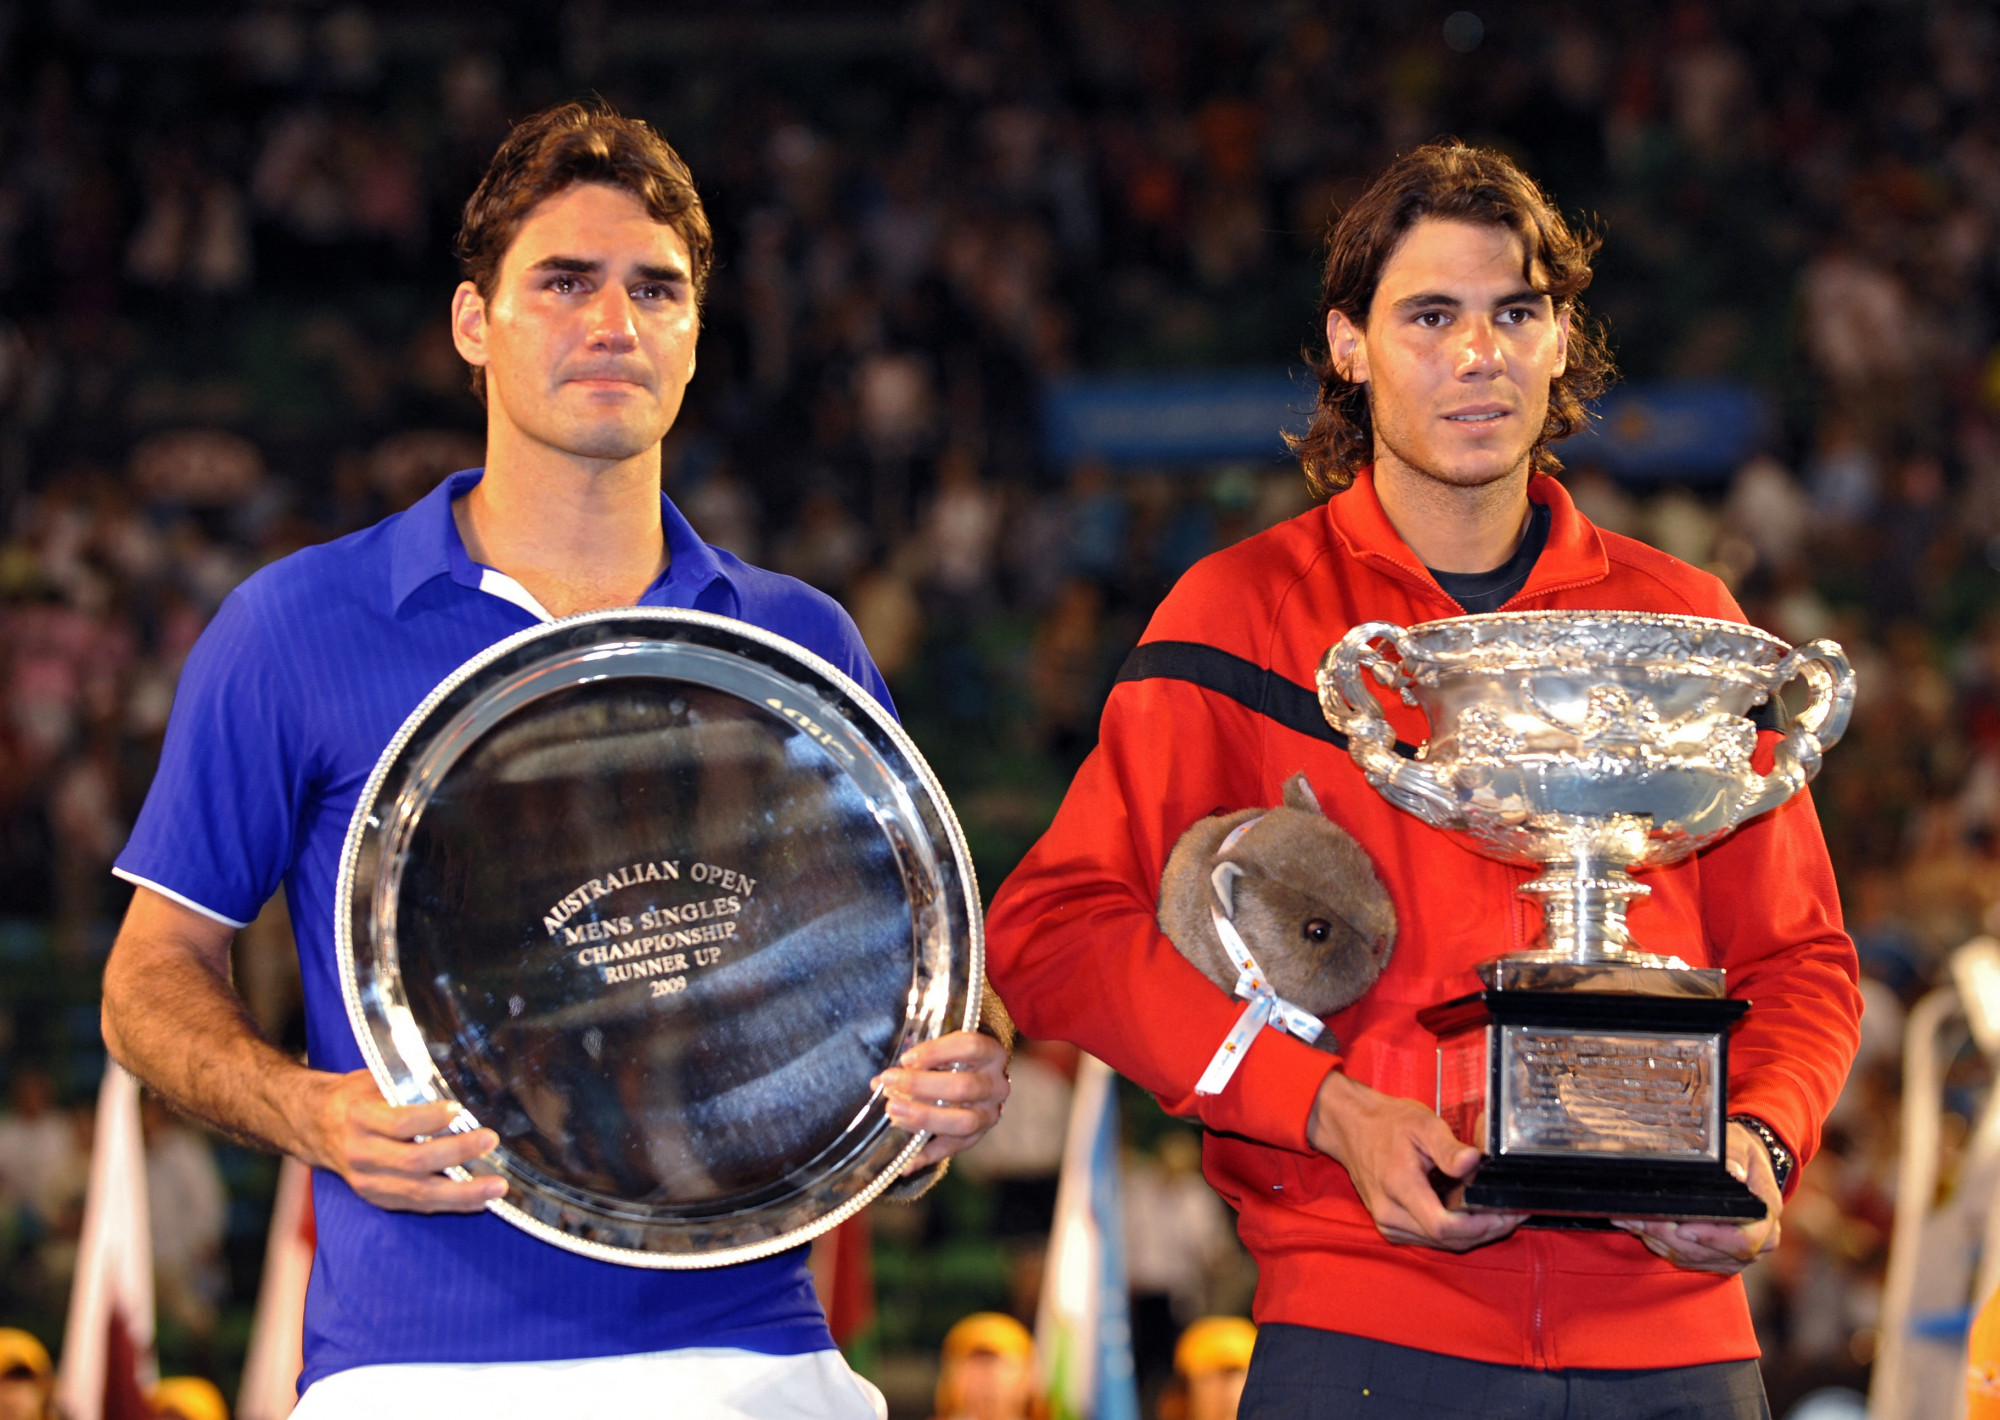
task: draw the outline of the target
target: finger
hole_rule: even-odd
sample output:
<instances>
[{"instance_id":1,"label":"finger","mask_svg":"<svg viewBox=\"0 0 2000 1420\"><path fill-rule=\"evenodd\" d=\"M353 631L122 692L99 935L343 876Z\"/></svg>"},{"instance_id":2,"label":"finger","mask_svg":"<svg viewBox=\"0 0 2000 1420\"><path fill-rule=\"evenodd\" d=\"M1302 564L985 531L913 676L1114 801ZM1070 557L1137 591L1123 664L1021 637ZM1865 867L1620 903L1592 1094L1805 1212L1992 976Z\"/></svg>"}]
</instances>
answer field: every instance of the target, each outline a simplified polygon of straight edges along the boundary
<instances>
[{"instance_id":1,"label":"finger","mask_svg":"<svg viewBox=\"0 0 2000 1420\"><path fill-rule=\"evenodd\" d=\"M1453 1178L1467 1178L1484 1157L1479 1150L1457 1139L1441 1118L1432 1115L1423 1121L1418 1144L1428 1157L1429 1163Z\"/></svg>"},{"instance_id":2,"label":"finger","mask_svg":"<svg viewBox=\"0 0 2000 1420\"><path fill-rule=\"evenodd\" d=\"M901 1171L900 1177L907 1177L919 1173L951 1155L953 1151L950 1141L932 1137Z\"/></svg>"},{"instance_id":3,"label":"finger","mask_svg":"<svg viewBox=\"0 0 2000 1420\"><path fill-rule=\"evenodd\" d=\"M1009 1089L1005 1077L982 1070L951 1071L935 1069L892 1069L883 1072L874 1083L892 1097L918 1101L970 1104L997 1104L1006 1098Z\"/></svg>"},{"instance_id":4,"label":"finger","mask_svg":"<svg viewBox=\"0 0 2000 1420\"><path fill-rule=\"evenodd\" d=\"M349 1111L350 1122L370 1132L399 1140L411 1140L448 1131L453 1121L466 1112L454 1101L439 1101L407 1106L395 1106L379 1099L361 1102Z\"/></svg>"},{"instance_id":5,"label":"finger","mask_svg":"<svg viewBox=\"0 0 2000 1420\"><path fill-rule=\"evenodd\" d=\"M1738 1270L1754 1256L1740 1230L1714 1225L1685 1224L1658 1220L1637 1221L1625 1220L1618 1225L1634 1233L1651 1252L1680 1266L1709 1270L1721 1269Z\"/></svg>"},{"instance_id":6,"label":"finger","mask_svg":"<svg viewBox=\"0 0 2000 1420\"><path fill-rule=\"evenodd\" d=\"M961 1030L921 1043L906 1050L896 1063L904 1068L921 1070L953 1065L976 1067L989 1065L1003 1071L1007 1057L1005 1049L993 1038L975 1031Z\"/></svg>"},{"instance_id":7,"label":"finger","mask_svg":"<svg viewBox=\"0 0 2000 1420\"><path fill-rule=\"evenodd\" d=\"M942 1106L914 1100L900 1100L891 1098L885 1106L890 1122L909 1132L923 1132L968 1142L992 1127L998 1117L997 1108Z\"/></svg>"},{"instance_id":8,"label":"finger","mask_svg":"<svg viewBox=\"0 0 2000 1420\"><path fill-rule=\"evenodd\" d=\"M409 1143L377 1139L366 1143L366 1156L384 1171L420 1177L439 1173L446 1169L467 1164L493 1151L499 1145L498 1137L492 1130L480 1129L464 1134L438 1134L420 1142Z\"/></svg>"},{"instance_id":9,"label":"finger","mask_svg":"<svg viewBox=\"0 0 2000 1420\"><path fill-rule=\"evenodd\" d=\"M1757 1255L1762 1239L1744 1228L1722 1224L1687 1222L1679 1225L1674 1237L1675 1241L1692 1250L1705 1249L1714 1253L1746 1262Z\"/></svg>"},{"instance_id":10,"label":"finger","mask_svg":"<svg viewBox=\"0 0 2000 1420\"><path fill-rule=\"evenodd\" d=\"M428 1213L476 1213L483 1210L488 1202L503 1197L506 1191L505 1181L494 1177L478 1177L462 1180L437 1175L421 1178L364 1175L355 1182L356 1191L369 1202L393 1211Z\"/></svg>"},{"instance_id":11,"label":"finger","mask_svg":"<svg viewBox=\"0 0 2000 1420\"><path fill-rule=\"evenodd\" d=\"M1421 1172L1411 1167L1383 1177L1387 1199L1403 1216L1389 1220L1416 1231L1430 1241L1464 1240L1483 1234L1489 1226L1484 1220L1492 1215L1453 1212L1445 1207L1430 1182L1427 1169Z\"/></svg>"},{"instance_id":12,"label":"finger","mask_svg":"<svg viewBox=\"0 0 2000 1420\"><path fill-rule=\"evenodd\" d=\"M1438 1243L1454 1251L1466 1251L1498 1241L1518 1229L1527 1219L1523 1214L1447 1213L1448 1221L1437 1239Z\"/></svg>"},{"instance_id":13,"label":"finger","mask_svg":"<svg viewBox=\"0 0 2000 1420\"><path fill-rule=\"evenodd\" d=\"M428 1178L492 1152L500 1142L492 1130L475 1130L469 1134L437 1134L418 1145L364 1133L348 1146L348 1160L354 1170L403 1178Z\"/></svg>"}]
</instances>

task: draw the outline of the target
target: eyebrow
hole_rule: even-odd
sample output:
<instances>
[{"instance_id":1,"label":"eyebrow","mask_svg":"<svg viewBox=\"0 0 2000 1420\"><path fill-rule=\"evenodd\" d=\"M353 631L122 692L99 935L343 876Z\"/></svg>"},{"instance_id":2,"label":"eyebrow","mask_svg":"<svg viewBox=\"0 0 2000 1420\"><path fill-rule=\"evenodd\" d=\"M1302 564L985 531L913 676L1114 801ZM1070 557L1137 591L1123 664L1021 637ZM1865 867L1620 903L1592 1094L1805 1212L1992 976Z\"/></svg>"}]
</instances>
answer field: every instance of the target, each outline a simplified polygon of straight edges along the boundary
<instances>
[{"instance_id":1,"label":"eyebrow","mask_svg":"<svg viewBox=\"0 0 2000 1420\"><path fill-rule=\"evenodd\" d=\"M1393 309L1399 312L1408 312L1423 309L1443 308L1454 310L1463 309L1464 304L1459 298L1443 292L1419 292L1394 302ZM1523 288L1498 298L1492 304L1494 308L1522 304L1533 304L1548 297L1548 293Z\"/></svg>"},{"instance_id":2,"label":"eyebrow","mask_svg":"<svg viewBox=\"0 0 2000 1420\"><path fill-rule=\"evenodd\" d=\"M532 264L529 271L551 271L593 276L602 275L606 268L603 262L581 258L556 255L544 258ZM688 273L680 267L643 264L633 268L641 280L656 282L689 281Z\"/></svg>"}]
</instances>

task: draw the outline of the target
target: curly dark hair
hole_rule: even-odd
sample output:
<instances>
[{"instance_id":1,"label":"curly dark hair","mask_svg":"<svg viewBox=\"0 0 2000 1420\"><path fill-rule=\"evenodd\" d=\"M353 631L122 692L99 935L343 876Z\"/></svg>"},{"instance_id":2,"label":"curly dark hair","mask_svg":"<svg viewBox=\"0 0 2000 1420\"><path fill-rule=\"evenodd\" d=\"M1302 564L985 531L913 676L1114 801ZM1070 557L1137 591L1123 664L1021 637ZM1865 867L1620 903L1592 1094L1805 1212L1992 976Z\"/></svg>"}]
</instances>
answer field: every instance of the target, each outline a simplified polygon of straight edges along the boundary
<instances>
[{"instance_id":1,"label":"curly dark hair","mask_svg":"<svg viewBox=\"0 0 2000 1420\"><path fill-rule=\"evenodd\" d=\"M601 99L561 104L525 118L511 128L465 207L454 249L465 275L490 302L503 258L525 220L539 204L579 183L597 183L620 189L635 197L656 221L673 227L687 246L697 307L704 295L715 255L710 225L687 164L659 134L642 120L626 117ZM472 370L472 389L484 400L484 369Z\"/></svg>"},{"instance_id":2,"label":"curly dark hair","mask_svg":"<svg viewBox=\"0 0 2000 1420\"><path fill-rule=\"evenodd\" d=\"M1601 393L1615 372L1601 329L1577 300L1592 278L1590 262L1602 240L1593 230L1573 231L1540 188L1504 154L1447 138L1421 147L1397 159L1332 225L1319 310L1321 331L1334 309L1364 327L1383 269L1411 227L1423 217L1506 227L1522 241L1525 278L1572 318L1565 371L1551 382L1546 423L1530 454L1532 468L1551 473L1562 467L1550 445L1581 430L1587 421L1585 403ZM1345 489L1374 456L1372 422L1367 387L1342 377L1330 354L1312 346L1305 354L1320 384L1312 421L1303 436L1286 435L1315 496L1325 497Z\"/></svg>"}]
</instances>

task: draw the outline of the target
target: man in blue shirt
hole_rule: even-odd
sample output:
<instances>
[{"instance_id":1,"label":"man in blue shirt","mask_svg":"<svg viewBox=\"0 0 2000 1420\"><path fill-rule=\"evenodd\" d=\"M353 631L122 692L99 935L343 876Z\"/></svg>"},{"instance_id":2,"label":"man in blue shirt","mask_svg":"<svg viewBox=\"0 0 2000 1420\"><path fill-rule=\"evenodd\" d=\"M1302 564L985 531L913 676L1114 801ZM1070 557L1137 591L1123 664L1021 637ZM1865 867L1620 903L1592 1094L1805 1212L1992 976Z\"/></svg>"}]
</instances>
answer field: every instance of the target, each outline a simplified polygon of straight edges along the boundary
<instances>
[{"instance_id":1,"label":"man in blue shirt","mask_svg":"<svg viewBox=\"0 0 2000 1420\"><path fill-rule=\"evenodd\" d=\"M190 657L180 684L160 770L116 872L138 888L105 973L104 1034L113 1054L157 1091L228 1133L312 1163L319 1244L307 1306L302 1415L425 1415L468 1406L492 1415L867 1415L881 1407L834 1352L799 1251L740 1266L679 1273L620 1267L552 1248L483 1211L505 1183L441 1175L497 1146L493 1131L443 1132L455 1106L390 1107L365 1069L343 1005L332 940L338 860L352 811L382 748L430 689L473 654L539 620L630 604L696 608L752 622L805 644L887 703L887 692L847 615L826 596L704 545L660 491L660 447L694 369L700 298L713 247L687 168L649 128L603 109L566 104L515 127L468 205L458 247L468 275L452 302L453 335L489 408L487 467L456 474L404 515L267 567L230 596ZM992 1038L962 1031L917 1048L884 1075L893 1121L934 1135L912 1168L931 1167L992 1127L1006 1092L1004 1052ZM261 1040L229 983L230 938L281 885L287 893L304 973L309 1067Z\"/></svg>"}]
</instances>

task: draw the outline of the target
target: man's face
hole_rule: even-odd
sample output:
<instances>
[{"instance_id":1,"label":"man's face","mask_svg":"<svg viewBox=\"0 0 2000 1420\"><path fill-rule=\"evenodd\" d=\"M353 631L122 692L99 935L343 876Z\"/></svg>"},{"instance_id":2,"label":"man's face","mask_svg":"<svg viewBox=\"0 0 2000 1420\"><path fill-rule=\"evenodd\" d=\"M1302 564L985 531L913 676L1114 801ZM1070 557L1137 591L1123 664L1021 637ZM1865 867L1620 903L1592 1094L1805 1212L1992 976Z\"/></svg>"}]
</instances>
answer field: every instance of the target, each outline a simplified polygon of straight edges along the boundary
<instances>
[{"instance_id":1,"label":"man's face","mask_svg":"<svg viewBox=\"0 0 2000 1420\"><path fill-rule=\"evenodd\" d=\"M484 368L492 418L511 425L531 441L579 458L610 461L627 460L657 446L677 416L692 371L699 325L687 245L671 226L655 221L631 193L600 184L578 184L542 202L524 221L503 258L490 302L470 282L461 285L454 299L454 339L463 358Z\"/></svg>"},{"instance_id":2,"label":"man's face","mask_svg":"<svg viewBox=\"0 0 2000 1420\"><path fill-rule=\"evenodd\" d=\"M1487 484L1521 470L1545 423L1551 381L1564 371L1570 316L1555 312L1550 298L1523 276L1523 249L1519 238L1505 227L1424 218L1413 226L1384 266L1364 331L1336 310L1328 316L1328 340L1336 364L1350 380L1368 384L1377 460L1393 459L1418 474L1462 488Z\"/></svg>"}]
</instances>

